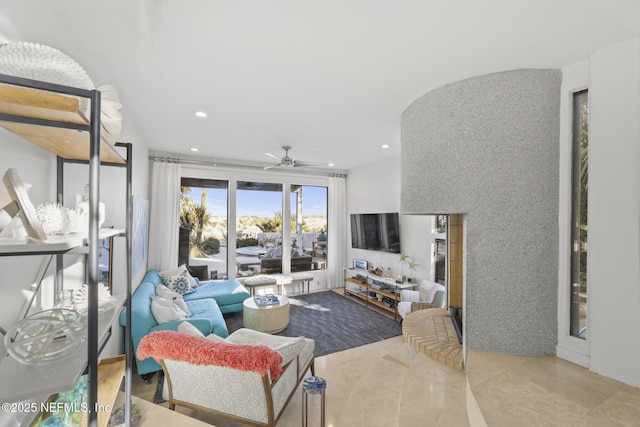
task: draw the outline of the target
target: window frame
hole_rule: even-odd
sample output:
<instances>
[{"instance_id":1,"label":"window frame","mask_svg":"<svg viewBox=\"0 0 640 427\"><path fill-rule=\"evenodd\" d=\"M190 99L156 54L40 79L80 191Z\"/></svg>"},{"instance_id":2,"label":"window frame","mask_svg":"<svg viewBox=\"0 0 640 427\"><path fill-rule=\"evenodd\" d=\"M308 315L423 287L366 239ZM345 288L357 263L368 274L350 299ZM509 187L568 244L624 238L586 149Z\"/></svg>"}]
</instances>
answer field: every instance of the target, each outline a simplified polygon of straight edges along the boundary
<instances>
[{"instance_id":1,"label":"window frame","mask_svg":"<svg viewBox=\"0 0 640 427\"><path fill-rule=\"evenodd\" d=\"M271 171L265 172L233 168L214 168L200 165L190 164L182 167L181 177L197 177L201 179L222 180L228 182L228 209L227 224L236 224L237 220L236 209L237 181L248 181L283 184L283 221L290 221L290 214L287 209L290 204L290 192L292 186L298 185L326 187L329 193L329 177L307 175L280 173ZM235 272L236 264L236 241L237 237L235 227L227 230L228 247L227 265L228 279L238 278ZM287 227L283 227L283 242L287 242L291 238L291 234ZM331 214L331 207L327 201L327 222ZM289 272L290 264L282 270ZM330 251L332 244L328 241L328 251ZM283 263L291 261L283 257Z\"/></svg>"},{"instance_id":2,"label":"window frame","mask_svg":"<svg viewBox=\"0 0 640 427\"><path fill-rule=\"evenodd\" d=\"M590 363L590 341L571 336L569 331L570 321L570 261L571 239L571 193L572 123L572 114L573 93L589 88L590 62L585 60L563 68L563 78L561 86L559 164L559 194L558 217L558 242L559 252L557 285L558 293L557 307L558 319L558 343L556 347L556 356L587 368Z\"/></svg>"},{"instance_id":3,"label":"window frame","mask_svg":"<svg viewBox=\"0 0 640 427\"><path fill-rule=\"evenodd\" d=\"M586 323L588 319L588 308L585 306L586 317L584 325L580 320L581 305L580 300L580 289L576 290L576 286L581 286L582 280L580 276L584 270L584 280L588 283L588 273L587 269L588 263L588 250L586 248L584 258L579 254L582 247L588 248L588 177L586 184L587 188L585 200L581 197L583 187L581 170L583 166L581 135L575 135L581 132L581 124L576 122L582 119L582 114L576 111L576 106L580 101L576 97L586 95L587 115L587 128L588 124L589 92L587 88L572 93L572 129L571 148L572 152L571 165L571 234L569 288L570 286L569 327L569 335L573 337L586 340L588 333ZM583 202L586 203L585 209L587 230L585 232L587 241L583 241L583 234L580 230L580 225L575 225L583 213L581 209ZM586 300L585 304L588 305L588 286L585 282ZM589 147L587 130L587 157ZM588 156L587 158L587 175L588 173Z\"/></svg>"}]
</instances>

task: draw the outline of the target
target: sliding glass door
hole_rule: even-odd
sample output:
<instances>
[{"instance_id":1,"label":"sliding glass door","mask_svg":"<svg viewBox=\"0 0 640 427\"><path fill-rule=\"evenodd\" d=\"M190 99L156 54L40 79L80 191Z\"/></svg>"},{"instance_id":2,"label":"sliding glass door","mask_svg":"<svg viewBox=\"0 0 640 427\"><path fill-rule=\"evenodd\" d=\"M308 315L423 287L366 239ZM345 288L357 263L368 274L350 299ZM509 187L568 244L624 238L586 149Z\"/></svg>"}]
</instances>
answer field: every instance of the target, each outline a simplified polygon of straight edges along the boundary
<instances>
[{"instance_id":1,"label":"sliding glass door","mask_svg":"<svg viewBox=\"0 0 640 427\"><path fill-rule=\"evenodd\" d=\"M236 225L237 241L236 260L238 276L246 276L258 273L282 273L283 247L283 203L282 199L283 185L278 183L272 183L248 181L237 181L236 210L237 221Z\"/></svg>"},{"instance_id":2,"label":"sliding glass door","mask_svg":"<svg viewBox=\"0 0 640 427\"><path fill-rule=\"evenodd\" d=\"M291 185L291 206L290 210L291 222L292 248L291 271L304 271L312 269L325 269L327 264L328 243L327 238L327 220L328 216L327 203L328 192L327 187L317 186Z\"/></svg>"},{"instance_id":3,"label":"sliding glass door","mask_svg":"<svg viewBox=\"0 0 640 427\"><path fill-rule=\"evenodd\" d=\"M187 264L194 275L202 278L222 278L227 276L227 243L228 185L227 181L183 177L181 181L179 261L180 265Z\"/></svg>"}]
</instances>

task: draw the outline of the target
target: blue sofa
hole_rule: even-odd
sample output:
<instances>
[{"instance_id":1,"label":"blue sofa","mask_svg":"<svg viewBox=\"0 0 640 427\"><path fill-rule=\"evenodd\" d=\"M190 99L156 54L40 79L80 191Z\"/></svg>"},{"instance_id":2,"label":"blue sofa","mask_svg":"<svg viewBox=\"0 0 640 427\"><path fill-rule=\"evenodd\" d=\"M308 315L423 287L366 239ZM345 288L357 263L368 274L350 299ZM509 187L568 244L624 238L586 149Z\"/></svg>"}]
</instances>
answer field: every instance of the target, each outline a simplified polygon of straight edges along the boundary
<instances>
[{"instance_id":1,"label":"blue sofa","mask_svg":"<svg viewBox=\"0 0 640 427\"><path fill-rule=\"evenodd\" d=\"M184 295L184 299L189 310L193 315L186 320L196 327L205 335L213 333L225 339L229 333L222 313L228 313L242 311L244 300L250 297L249 291L236 280L213 280L199 283L194 292ZM177 330L178 326L182 320L159 324L155 320L151 310L151 296L156 295L155 286L163 283L157 270L149 270L132 296L131 304L132 312L132 340L135 354L141 339L152 332L163 330ZM161 370L161 366L151 358L140 360L136 359L137 371L140 375ZM126 326L126 311L123 310L120 316L120 322L121 326Z\"/></svg>"}]
</instances>

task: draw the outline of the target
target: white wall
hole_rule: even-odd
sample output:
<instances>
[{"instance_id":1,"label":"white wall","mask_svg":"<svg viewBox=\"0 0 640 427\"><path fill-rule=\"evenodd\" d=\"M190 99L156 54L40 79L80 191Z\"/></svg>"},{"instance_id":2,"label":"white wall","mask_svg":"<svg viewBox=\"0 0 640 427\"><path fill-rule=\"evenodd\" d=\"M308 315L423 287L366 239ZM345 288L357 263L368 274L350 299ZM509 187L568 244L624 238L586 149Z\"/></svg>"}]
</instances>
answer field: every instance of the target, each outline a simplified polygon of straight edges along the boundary
<instances>
[{"instance_id":1,"label":"white wall","mask_svg":"<svg viewBox=\"0 0 640 427\"><path fill-rule=\"evenodd\" d=\"M640 150L640 38L634 38L593 53L589 59L564 69L561 141L560 199L560 247L559 270L558 356L586 366L593 372L636 386L640 386L640 367L636 362L640 353L639 328L640 320ZM568 103L571 92L588 87L590 115L589 143L588 272L588 308L586 341L569 337L569 247L571 243L569 231L570 211L570 109Z\"/></svg>"},{"instance_id":2,"label":"white wall","mask_svg":"<svg viewBox=\"0 0 640 427\"><path fill-rule=\"evenodd\" d=\"M356 213L369 213L400 212L400 156L376 163L350 170L348 176L346 184L347 204L347 214ZM434 279L431 256L436 235L431 233L433 221L433 216L400 215L401 251L415 261L418 266L414 273L414 279ZM352 259L362 259L368 261L369 265L391 268L391 275L396 276L402 274L402 265L399 261L399 254L392 254L383 252L351 248L350 228L348 234L346 266L352 266ZM404 274L409 277L409 272L405 265Z\"/></svg>"},{"instance_id":3,"label":"white wall","mask_svg":"<svg viewBox=\"0 0 640 427\"><path fill-rule=\"evenodd\" d=\"M640 387L640 366L637 362L640 354L640 270L640 39L636 37L595 53L591 56L590 101L589 217L588 290L589 311L588 338L591 344L591 371Z\"/></svg>"}]
</instances>

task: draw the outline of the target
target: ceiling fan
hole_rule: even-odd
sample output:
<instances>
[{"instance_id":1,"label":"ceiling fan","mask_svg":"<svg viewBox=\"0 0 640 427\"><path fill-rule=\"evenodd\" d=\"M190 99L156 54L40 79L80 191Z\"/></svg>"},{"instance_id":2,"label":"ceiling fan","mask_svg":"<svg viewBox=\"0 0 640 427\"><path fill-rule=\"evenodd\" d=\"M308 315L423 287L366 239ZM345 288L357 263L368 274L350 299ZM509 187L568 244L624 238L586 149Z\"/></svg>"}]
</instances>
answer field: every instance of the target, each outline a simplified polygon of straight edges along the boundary
<instances>
[{"instance_id":1,"label":"ceiling fan","mask_svg":"<svg viewBox=\"0 0 640 427\"><path fill-rule=\"evenodd\" d=\"M280 160L280 163L264 167L265 170L270 169L276 167L293 167L316 166L323 166L328 167L334 165L330 163L311 162L295 160L289 156L289 151L293 148L290 146L282 146L282 148L285 152L285 154L282 158L268 152L264 154L271 157Z\"/></svg>"}]
</instances>

